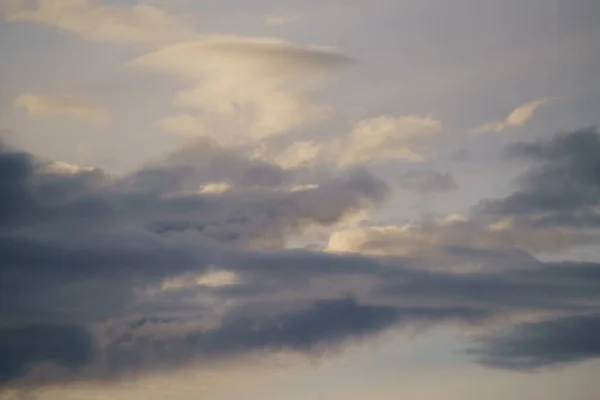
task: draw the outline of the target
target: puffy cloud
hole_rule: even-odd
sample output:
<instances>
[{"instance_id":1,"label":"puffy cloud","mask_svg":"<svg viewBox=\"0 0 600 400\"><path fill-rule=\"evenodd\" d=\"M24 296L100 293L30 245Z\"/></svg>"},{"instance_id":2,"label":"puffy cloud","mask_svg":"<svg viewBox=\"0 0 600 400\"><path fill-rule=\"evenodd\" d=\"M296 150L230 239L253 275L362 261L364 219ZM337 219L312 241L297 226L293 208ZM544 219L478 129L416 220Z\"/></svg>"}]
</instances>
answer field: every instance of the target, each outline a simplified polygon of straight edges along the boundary
<instances>
[{"instance_id":1,"label":"puffy cloud","mask_svg":"<svg viewBox=\"0 0 600 400\"><path fill-rule=\"evenodd\" d=\"M349 135L324 142L316 142L311 140L295 142L282 148L272 149L261 143L254 153L254 157L280 166L286 169L292 169L305 166L326 163L330 160L342 167L372 162L383 162L391 160L403 160L411 162L418 162L423 161L431 155L429 143L431 136L441 132L442 127L441 122L430 117L410 116L391 117L382 116L361 121L356 124ZM432 184L452 185L450 176L433 176L413 177L413 180L437 180ZM412 179L406 175L406 180Z\"/></svg>"},{"instance_id":2,"label":"puffy cloud","mask_svg":"<svg viewBox=\"0 0 600 400\"><path fill-rule=\"evenodd\" d=\"M133 60L130 65L158 70L176 75L193 84L191 88L181 91L175 99L175 105L199 110L199 115L183 115L166 119L162 123L165 128L179 133L208 135L223 142L239 141L241 132L253 140L284 133L307 122L321 119L329 112L327 108L313 105L304 94L313 85L349 63L349 59L330 48L299 45L273 38L230 36L205 36L196 40L167 46ZM215 129L219 127L217 136Z\"/></svg>"},{"instance_id":3,"label":"puffy cloud","mask_svg":"<svg viewBox=\"0 0 600 400\"><path fill-rule=\"evenodd\" d=\"M441 122L430 117L413 116L409 115L396 117L382 116L358 122L348 137L341 139L337 145L339 149L339 164L344 165L358 164L364 162L397 159L413 162L419 162L427 158L429 149L428 140L431 136L439 133L443 130Z\"/></svg>"},{"instance_id":4,"label":"puffy cloud","mask_svg":"<svg viewBox=\"0 0 600 400\"><path fill-rule=\"evenodd\" d=\"M282 153L277 155L274 159L275 163L285 169L294 168L308 164L317 158L321 151L321 146L313 141L306 141L302 142L296 142L284 149Z\"/></svg>"},{"instance_id":5,"label":"puffy cloud","mask_svg":"<svg viewBox=\"0 0 600 400\"><path fill-rule=\"evenodd\" d=\"M400 187L406 190L412 191L424 194L439 193L458 190L458 186L452 174L450 173L442 173L431 170L412 170L402 174L399 178Z\"/></svg>"},{"instance_id":6,"label":"puffy cloud","mask_svg":"<svg viewBox=\"0 0 600 400\"><path fill-rule=\"evenodd\" d=\"M326 150L327 145L310 141L299 141L286 146L278 151L271 149L264 145L257 147L253 152L252 156L254 159L263 160L277 165L285 169L292 169L309 166L315 162Z\"/></svg>"},{"instance_id":7,"label":"puffy cloud","mask_svg":"<svg viewBox=\"0 0 600 400\"><path fill-rule=\"evenodd\" d=\"M15 101L15 106L25 109L29 115L40 117L57 115L91 120L95 122L104 122L108 117L106 111L85 101L69 97L55 97L32 93L22 93Z\"/></svg>"},{"instance_id":8,"label":"puffy cloud","mask_svg":"<svg viewBox=\"0 0 600 400\"><path fill-rule=\"evenodd\" d=\"M189 37L193 32L187 24L183 16L173 15L162 9L147 3L139 3L131 5L119 4L103 4L93 0L37 0L32 2L23 0L12 0L11 6L2 11L6 20L11 21L31 22L50 27L95 41L127 44L136 43L159 42Z\"/></svg>"},{"instance_id":9,"label":"puffy cloud","mask_svg":"<svg viewBox=\"0 0 600 400\"><path fill-rule=\"evenodd\" d=\"M522 105L513 110L503 121L494 121L486 123L472 129L471 132L474 133L501 132L513 128L521 127L531 120L536 110L556 99L554 98L545 97Z\"/></svg>"}]
</instances>

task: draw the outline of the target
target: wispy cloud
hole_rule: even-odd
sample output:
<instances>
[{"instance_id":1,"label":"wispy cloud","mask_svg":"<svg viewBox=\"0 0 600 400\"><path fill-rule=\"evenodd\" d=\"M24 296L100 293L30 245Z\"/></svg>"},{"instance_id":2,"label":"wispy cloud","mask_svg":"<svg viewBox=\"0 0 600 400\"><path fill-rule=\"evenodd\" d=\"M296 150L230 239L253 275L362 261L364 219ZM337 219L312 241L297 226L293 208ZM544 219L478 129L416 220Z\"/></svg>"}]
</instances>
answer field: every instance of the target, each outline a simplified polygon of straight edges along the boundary
<instances>
[{"instance_id":1,"label":"wispy cloud","mask_svg":"<svg viewBox=\"0 0 600 400\"><path fill-rule=\"evenodd\" d=\"M514 128L522 127L530 121L533 117L535 112L541 107L548 104L557 98L545 97L522 105L513 110L504 120L485 123L470 130L473 133L485 133L496 132L496 133L508 130Z\"/></svg>"},{"instance_id":2,"label":"wispy cloud","mask_svg":"<svg viewBox=\"0 0 600 400\"><path fill-rule=\"evenodd\" d=\"M391 116L383 116L364 120L357 123L348 137L340 139L338 144L339 150L339 164L344 165L358 164L370 161L401 160L416 162L422 161L429 156L429 139L442 131L442 122L429 116L406 115L397 117Z\"/></svg>"},{"instance_id":3,"label":"wispy cloud","mask_svg":"<svg viewBox=\"0 0 600 400\"><path fill-rule=\"evenodd\" d=\"M184 16L171 14L164 9L142 2L131 5L114 3L106 4L93 0L78 0L74 1L52 0L39 0L31 2L16 0L2 10L6 20L13 21L29 22L57 29L63 32L100 42L111 42L124 44L158 42L180 39L193 34L193 30L189 26Z\"/></svg>"},{"instance_id":4,"label":"wispy cloud","mask_svg":"<svg viewBox=\"0 0 600 400\"><path fill-rule=\"evenodd\" d=\"M106 111L94 105L82 100L64 96L50 96L32 93L23 93L17 97L14 103L15 107L24 108L29 115L37 117L60 116L64 116L90 120L96 122L103 122L108 119L108 115Z\"/></svg>"}]
</instances>

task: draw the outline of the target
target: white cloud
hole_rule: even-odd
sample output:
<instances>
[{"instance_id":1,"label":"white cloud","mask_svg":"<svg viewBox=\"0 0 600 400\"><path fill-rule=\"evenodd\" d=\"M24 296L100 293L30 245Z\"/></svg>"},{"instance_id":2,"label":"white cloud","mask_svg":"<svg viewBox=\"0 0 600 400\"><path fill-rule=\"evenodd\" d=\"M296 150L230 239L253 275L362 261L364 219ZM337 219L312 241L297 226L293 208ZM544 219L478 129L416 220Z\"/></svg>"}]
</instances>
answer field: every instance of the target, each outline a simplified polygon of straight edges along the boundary
<instances>
[{"instance_id":1,"label":"white cloud","mask_svg":"<svg viewBox=\"0 0 600 400\"><path fill-rule=\"evenodd\" d=\"M69 163L60 161L54 161L50 163L39 168L38 172L42 174L63 175L74 175L81 172L87 172L95 170L93 167L84 167Z\"/></svg>"},{"instance_id":2,"label":"white cloud","mask_svg":"<svg viewBox=\"0 0 600 400\"><path fill-rule=\"evenodd\" d=\"M7 21L18 21L35 23L92 40L102 42L111 42L127 44L136 43L156 42L181 39L189 36L193 33L182 16L170 14L165 10L150 4L142 2L131 5L119 4L103 4L93 0L39 0L31 2L12 0L10 6L6 6L3 11L4 17Z\"/></svg>"},{"instance_id":3,"label":"white cloud","mask_svg":"<svg viewBox=\"0 0 600 400\"><path fill-rule=\"evenodd\" d=\"M305 123L320 120L329 114L329 108L313 105L305 94L350 60L330 48L299 45L271 38L227 36L206 36L196 40L167 46L133 60L130 65L154 69L180 76L186 82L191 83L191 87L180 92L174 100L176 106L199 111L195 117L180 117L163 121L169 130L189 133L195 131L203 135L212 135L215 139L227 142L229 136L239 141L240 136L254 140L284 133ZM188 128L199 124L203 129L197 130Z\"/></svg>"},{"instance_id":4,"label":"white cloud","mask_svg":"<svg viewBox=\"0 0 600 400\"><path fill-rule=\"evenodd\" d=\"M167 279L162 282L161 289L164 290L171 290L197 286L214 287L221 287L239 284L240 280L237 274L233 272L225 270L209 270L208 272L201 274L183 275Z\"/></svg>"},{"instance_id":5,"label":"white cloud","mask_svg":"<svg viewBox=\"0 0 600 400\"><path fill-rule=\"evenodd\" d=\"M264 143L260 143L258 147L254 151L252 155L252 159L259 160L277 165L284 169L292 169L304 166L310 166L320 155L324 149L324 145L313 141L299 141L291 144L283 148L276 151L267 147Z\"/></svg>"},{"instance_id":6,"label":"white cloud","mask_svg":"<svg viewBox=\"0 0 600 400\"><path fill-rule=\"evenodd\" d=\"M232 186L228 183L224 182L213 182L205 185L200 188L200 193L207 194L220 194L225 193L231 190Z\"/></svg>"},{"instance_id":7,"label":"white cloud","mask_svg":"<svg viewBox=\"0 0 600 400\"><path fill-rule=\"evenodd\" d=\"M400 159L415 162L422 161L428 157L429 147L426 140L442 131L442 125L440 121L430 117L408 115L399 117L383 116L361 121L356 124L349 137L341 140L337 144L339 156L338 162L342 165L356 164L374 160L381 160Z\"/></svg>"},{"instance_id":8,"label":"white cloud","mask_svg":"<svg viewBox=\"0 0 600 400\"><path fill-rule=\"evenodd\" d=\"M54 97L31 93L22 93L15 101L15 106L25 109L29 115L38 117L59 115L91 120L97 122L102 122L107 120L108 116L104 110L82 100L69 97Z\"/></svg>"},{"instance_id":9,"label":"white cloud","mask_svg":"<svg viewBox=\"0 0 600 400\"><path fill-rule=\"evenodd\" d=\"M320 186L317 184L306 184L304 185L299 185L293 186L290 190L290 192L297 192L310 190L314 190L319 188Z\"/></svg>"},{"instance_id":10,"label":"white cloud","mask_svg":"<svg viewBox=\"0 0 600 400\"><path fill-rule=\"evenodd\" d=\"M282 153L277 155L274 160L276 164L285 169L290 169L299 167L308 164L317 158L322 150L321 145L311 141L303 141L301 142L296 142L284 149Z\"/></svg>"},{"instance_id":11,"label":"white cloud","mask_svg":"<svg viewBox=\"0 0 600 400\"><path fill-rule=\"evenodd\" d=\"M513 110L503 121L492 121L481 125L472 129L471 133L501 132L513 128L521 127L531 120L536 110L542 106L547 104L555 98L542 98L522 105Z\"/></svg>"}]
</instances>

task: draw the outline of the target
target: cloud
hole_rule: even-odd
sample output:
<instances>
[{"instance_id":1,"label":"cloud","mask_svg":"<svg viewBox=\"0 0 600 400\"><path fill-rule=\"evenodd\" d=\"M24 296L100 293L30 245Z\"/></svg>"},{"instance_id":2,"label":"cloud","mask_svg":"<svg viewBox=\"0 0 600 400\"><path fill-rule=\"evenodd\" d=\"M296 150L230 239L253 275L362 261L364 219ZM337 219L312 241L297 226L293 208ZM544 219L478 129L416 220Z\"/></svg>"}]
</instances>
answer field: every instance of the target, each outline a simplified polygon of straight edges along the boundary
<instances>
[{"instance_id":1,"label":"cloud","mask_svg":"<svg viewBox=\"0 0 600 400\"><path fill-rule=\"evenodd\" d=\"M93 0L40 0L29 2L22 0L15 0L4 11L4 18L8 21L35 23L44 26L55 28L63 32L79 36L91 40L101 42L110 42L122 44L130 44L154 42L163 42L168 40L181 39L192 35L193 31L188 25L184 17L179 15L172 15L162 9L147 3L139 3L131 5L119 4L103 4Z\"/></svg>"},{"instance_id":2,"label":"cloud","mask_svg":"<svg viewBox=\"0 0 600 400\"><path fill-rule=\"evenodd\" d=\"M0 379L0 383L16 378L27 372L31 365L52 362L69 369L77 369L89 363L93 357L92 338L85 328L77 326L46 325L39 324L13 328L0 328Z\"/></svg>"},{"instance_id":3,"label":"cloud","mask_svg":"<svg viewBox=\"0 0 600 400\"><path fill-rule=\"evenodd\" d=\"M231 185L225 182L216 182L212 183L209 183L201 187L200 192L203 193L221 194L229 191L232 189Z\"/></svg>"},{"instance_id":4,"label":"cloud","mask_svg":"<svg viewBox=\"0 0 600 400\"><path fill-rule=\"evenodd\" d=\"M528 323L517 326L507 333L483 339L482 348L472 351L480 356L480 362L491 367L521 370L530 370L545 367L582 361L600 357L600 337L596 334L600 328L600 314L586 314L582 315L569 316L532 323Z\"/></svg>"},{"instance_id":5,"label":"cloud","mask_svg":"<svg viewBox=\"0 0 600 400\"><path fill-rule=\"evenodd\" d=\"M576 131L560 133L548 141L515 144L509 148L507 154L508 158L529 161L533 165L519 178L520 189L503 199L482 201L479 207L482 213L516 217L527 221L532 225L543 227L558 226L576 228L591 228L598 227L600 222L600 172L598 157L600 153L600 135L596 128L587 128Z\"/></svg>"},{"instance_id":6,"label":"cloud","mask_svg":"<svg viewBox=\"0 0 600 400\"><path fill-rule=\"evenodd\" d=\"M430 147L428 142L432 135L439 133L442 128L441 122L430 117L410 116L391 117L382 116L357 122L349 135L324 142L316 142L311 140L295 142L282 148L270 148L262 142L254 151L254 157L280 166L286 169L291 169L319 165L333 160L340 167L344 167L371 162L383 162L393 160L402 160L412 162L418 162L423 161L431 155Z\"/></svg>"},{"instance_id":7,"label":"cloud","mask_svg":"<svg viewBox=\"0 0 600 400\"><path fill-rule=\"evenodd\" d=\"M215 287L221 287L239 284L239 278L236 273L224 270L216 270L214 271L209 271L200 275L183 275L163 281L161 288L162 290L177 289L188 287L200 286Z\"/></svg>"},{"instance_id":8,"label":"cloud","mask_svg":"<svg viewBox=\"0 0 600 400\"><path fill-rule=\"evenodd\" d=\"M23 93L16 98L15 102L15 106L25 109L29 115L38 117L57 116L56 115L90 120L96 122L102 122L107 120L108 116L105 110L79 99L68 97L54 97L31 93Z\"/></svg>"},{"instance_id":9,"label":"cloud","mask_svg":"<svg viewBox=\"0 0 600 400\"><path fill-rule=\"evenodd\" d=\"M406 190L424 194L439 193L458 190L458 186L451 173L442 173L431 170L412 170L402 174L399 179L400 187Z\"/></svg>"},{"instance_id":10,"label":"cloud","mask_svg":"<svg viewBox=\"0 0 600 400\"><path fill-rule=\"evenodd\" d=\"M389 307L361 305L350 299L345 299L318 302L308 308L273 316L263 317L259 315L235 315L223 321L218 328L205 331L197 330L182 335L172 336L166 341L161 341L148 334L159 325L149 321L144 324L145 331L136 326L126 330L107 347L103 351L108 361L106 366L122 374L150 367L184 365L196 359L212 360L216 357L226 357L234 354L260 350L276 351L286 349L310 351L321 345L331 344L350 337L357 337L373 333L393 324L398 318L399 311Z\"/></svg>"},{"instance_id":11,"label":"cloud","mask_svg":"<svg viewBox=\"0 0 600 400\"><path fill-rule=\"evenodd\" d=\"M159 126L171 133L186 137L194 138L195 137L210 137L211 134L207 127L205 122L201 119L189 114L181 114L177 115L166 117L159 121Z\"/></svg>"},{"instance_id":12,"label":"cloud","mask_svg":"<svg viewBox=\"0 0 600 400\"><path fill-rule=\"evenodd\" d=\"M87 172L95 170L93 167L83 167L61 161L54 161L50 163L45 165L44 165L37 170L41 174L66 174L73 175L77 174L81 172Z\"/></svg>"},{"instance_id":13,"label":"cloud","mask_svg":"<svg viewBox=\"0 0 600 400\"><path fill-rule=\"evenodd\" d=\"M253 159L263 160L279 166L284 169L294 169L309 166L315 163L320 156L325 152L327 145L311 141L299 141L291 144L277 151L270 149L264 145L257 147L252 154Z\"/></svg>"},{"instance_id":14,"label":"cloud","mask_svg":"<svg viewBox=\"0 0 600 400\"><path fill-rule=\"evenodd\" d=\"M330 238L327 250L335 252L352 252L374 255L398 255L440 260L452 260L458 249L498 250L513 249L535 254L546 254L556 253L579 246L597 242L600 217L600 176L599 172L600 135L594 127L576 131L560 133L551 138L529 143L519 143L509 146L505 154L511 160L523 160L531 164L518 179L518 189L504 198L482 200L472 208L468 217L450 216L435 220L420 220L398 226L363 226L337 231ZM409 173L403 176L405 186L421 190L430 190L433 183L438 184L439 175L427 173Z\"/></svg>"},{"instance_id":15,"label":"cloud","mask_svg":"<svg viewBox=\"0 0 600 400\"><path fill-rule=\"evenodd\" d=\"M195 364L206 366L248 354L284 351L317 353L410 324L473 324L488 329L521 321L558 320L584 314L597 315L600 298L600 264L593 262L544 262L530 253L551 250L577 242L580 230L534 225L520 214L498 221L494 213L478 210L467 217L453 216L401 226L358 228L357 240L347 234L350 252L322 252L286 248L286 238L314 227L331 227L385 200L389 188L383 182L362 169L334 170L322 175L301 168L289 170L244 156L241 152L205 140L193 143L130 174L115 177L99 169L53 168L54 163L5 147L0 148L0 341L0 377L2 385L31 385L92 379L121 379L129 375L180 368ZM524 182L534 187L540 176L554 177L565 168L572 170L575 185L594 186L594 131L583 130L542 142L514 146L509 152L535 161ZM580 329L560 328L574 324L559 322L543 326L532 349L532 365L550 364L570 353L569 363L597 356L594 340L578 339ZM522 346L521 336L482 341L477 354L510 365L505 349ZM200 187L227 181L234 189L224 193L201 193ZM312 179L310 190L288 190ZM591 153L571 163L583 147ZM570 186L556 185L555 191L572 190ZM556 356L538 356L552 348Z\"/></svg>"},{"instance_id":16,"label":"cloud","mask_svg":"<svg viewBox=\"0 0 600 400\"><path fill-rule=\"evenodd\" d=\"M358 122L348 137L341 139L337 145L339 149L339 162L342 166L362 163L370 161L401 160L413 162L420 162L428 157L429 147L427 141L433 135L439 134L442 130L441 122L430 117L414 116L409 115L400 117L382 116Z\"/></svg>"},{"instance_id":17,"label":"cloud","mask_svg":"<svg viewBox=\"0 0 600 400\"><path fill-rule=\"evenodd\" d=\"M556 99L554 98L546 97L521 105L514 110L502 121L494 121L486 123L472 129L471 130L472 133L477 133L500 132L514 128L522 127L532 119L536 110Z\"/></svg>"},{"instance_id":18,"label":"cloud","mask_svg":"<svg viewBox=\"0 0 600 400\"><path fill-rule=\"evenodd\" d=\"M193 86L182 91L175 97L175 105L198 111L196 115L185 114L177 117L170 117L162 122L166 129L179 133L207 135L226 143L239 142L240 136L255 140L284 133L305 123L322 119L329 113L328 108L313 105L305 95L306 90L349 63L349 59L330 48L300 45L272 38L231 36L205 36L196 40L167 46L133 60L131 65L174 74Z\"/></svg>"},{"instance_id":19,"label":"cloud","mask_svg":"<svg viewBox=\"0 0 600 400\"><path fill-rule=\"evenodd\" d=\"M392 225L384 226L368 226L352 228L335 232L330 237L327 250L334 252L346 252L376 255L395 255L417 257L421 259L434 259L442 267L447 267L447 263L457 265L454 257L469 249L488 250L514 250L535 253L555 253L583 243L588 243L592 240L580 231L555 228L540 230L521 225L512 220L504 220L487 226L485 221L471 220L465 217L453 214L436 220L414 222L399 226ZM493 258L489 258L490 253L486 253L489 260L485 261L472 257L476 267L481 268L482 262L487 262L486 268L490 268L495 264ZM474 267L468 264L461 268ZM505 267L510 266L504 262Z\"/></svg>"}]
</instances>

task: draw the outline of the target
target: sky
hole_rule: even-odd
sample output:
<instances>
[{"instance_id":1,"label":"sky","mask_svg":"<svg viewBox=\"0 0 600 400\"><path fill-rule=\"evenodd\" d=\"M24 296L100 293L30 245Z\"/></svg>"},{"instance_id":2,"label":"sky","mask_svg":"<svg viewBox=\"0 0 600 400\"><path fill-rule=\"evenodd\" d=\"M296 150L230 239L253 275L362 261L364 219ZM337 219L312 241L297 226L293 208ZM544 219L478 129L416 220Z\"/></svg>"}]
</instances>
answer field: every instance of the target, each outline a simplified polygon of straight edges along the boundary
<instances>
[{"instance_id":1,"label":"sky","mask_svg":"<svg viewBox=\"0 0 600 400\"><path fill-rule=\"evenodd\" d=\"M491 399L593 400L600 398L600 81L600 3L594 0L246 0L0 0L0 400L269 399Z\"/></svg>"}]
</instances>

